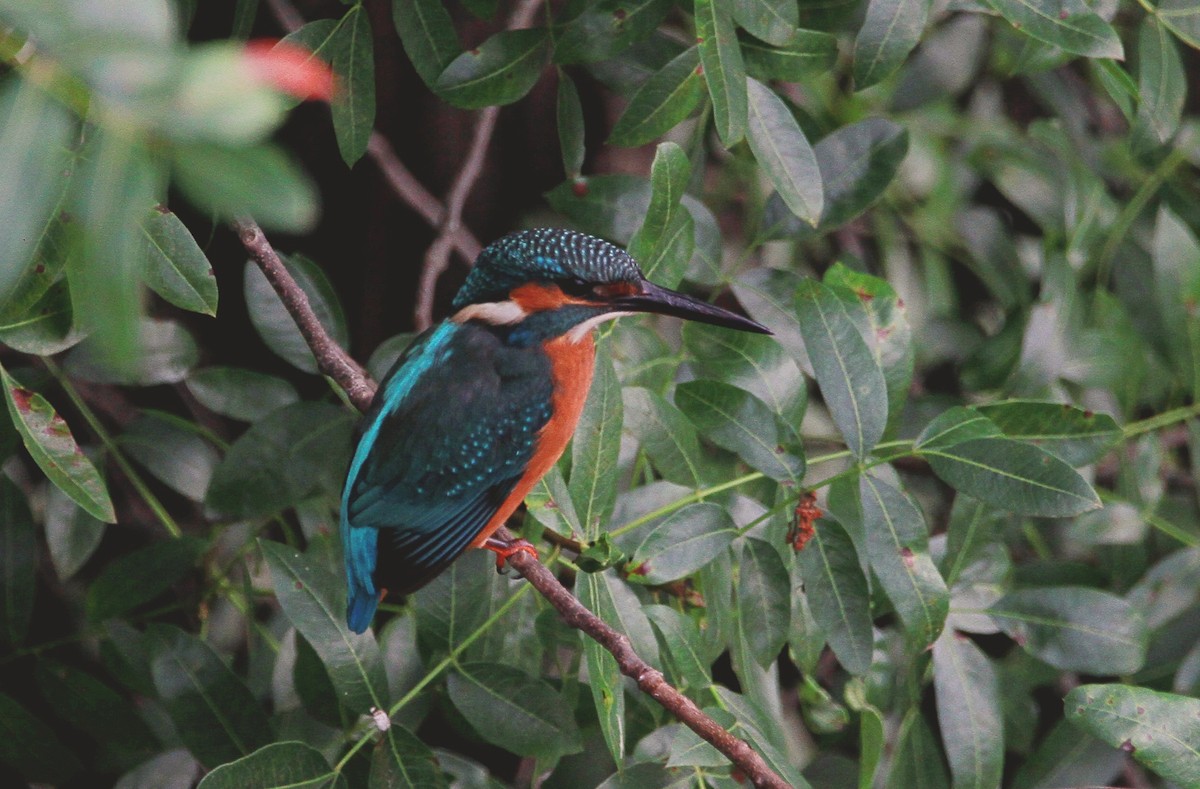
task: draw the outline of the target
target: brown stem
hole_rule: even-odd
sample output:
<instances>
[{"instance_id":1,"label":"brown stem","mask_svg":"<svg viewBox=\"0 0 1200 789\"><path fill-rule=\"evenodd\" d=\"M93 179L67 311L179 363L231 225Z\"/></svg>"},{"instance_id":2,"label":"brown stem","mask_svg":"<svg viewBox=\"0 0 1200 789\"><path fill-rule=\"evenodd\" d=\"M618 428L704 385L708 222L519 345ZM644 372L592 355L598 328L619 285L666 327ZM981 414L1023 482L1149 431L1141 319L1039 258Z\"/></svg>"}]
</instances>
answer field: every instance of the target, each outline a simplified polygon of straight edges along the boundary
<instances>
[{"instance_id":1,"label":"brown stem","mask_svg":"<svg viewBox=\"0 0 1200 789\"><path fill-rule=\"evenodd\" d=\"M611 627L581 604L544 565L528 554L518 551L507 560L560 614L568 624L580 630L599 643L615 657L622 673L634 680L641 689L684 724L730 759L757 788L788 789L787 785L747 743L723 728L666 681L661 672L653 668L635 653L628 638ZM343 388L351 401L361 410L366 410L376 387L363 368L353 361L328 335L313 311L304 293L281 262L258 226L250 220L240 220L234 224L244 245L296 321L317 360L319 368ZM515 536L503 527L497 532L500 539L513 540Z\"/></svg>"}]
</instances>

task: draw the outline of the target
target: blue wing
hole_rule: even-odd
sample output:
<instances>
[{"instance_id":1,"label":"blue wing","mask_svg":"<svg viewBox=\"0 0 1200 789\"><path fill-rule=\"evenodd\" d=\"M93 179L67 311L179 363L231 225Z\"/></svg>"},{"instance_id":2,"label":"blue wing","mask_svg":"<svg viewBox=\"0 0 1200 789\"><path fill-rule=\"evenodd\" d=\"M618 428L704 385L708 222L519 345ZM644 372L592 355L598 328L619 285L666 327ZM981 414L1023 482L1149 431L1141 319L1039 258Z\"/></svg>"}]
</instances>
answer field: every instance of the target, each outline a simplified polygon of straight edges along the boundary
<instances>
[{"instance_id":1,"label":"blue wing","mask_svg":"<svg viewBox=\"0 0 1200 789\"><path fill-rule=\"evenodd\" d=\"M540 348L511 348L488 327L446 322L417 339L386 377L364 422L342 496L341 523L349 588L348 623L358 633L366 629L377 605L379 587L401 593L415 590L436 576L470 544L515 486L533 454L538 431L549 421L552 389L549 362Z\"/></svg>"}]
</instances>

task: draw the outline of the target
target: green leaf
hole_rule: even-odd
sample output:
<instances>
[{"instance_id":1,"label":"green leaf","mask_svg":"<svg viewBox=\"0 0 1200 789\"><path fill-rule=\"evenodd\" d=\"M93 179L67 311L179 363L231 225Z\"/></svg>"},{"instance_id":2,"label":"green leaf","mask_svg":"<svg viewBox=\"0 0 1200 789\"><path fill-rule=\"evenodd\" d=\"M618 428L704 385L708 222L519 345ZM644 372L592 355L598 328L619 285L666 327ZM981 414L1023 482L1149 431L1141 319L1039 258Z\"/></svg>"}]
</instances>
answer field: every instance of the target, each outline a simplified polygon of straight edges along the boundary
<instances>
[{"instance_id":1,"label":"green leaf","mask_svg":"<svg viewBox=\"0 0 1200 789\"><path fill-rule=\"evenodd\" d=\"M757 161L786 204L797 217L815 227L820 219L824 200L821 173L813 149L786 104L771 89L754 79L748 79L748 102L749 112L748 141Z\"/></svg>"},{"instance_id":2,"label":"green leaf","mask_svg":"<svg viewBox=\"0 0 1200 789\"><path fill-rule=\"evenodd\" d=\"M1027 35L1072 53L1086 57L1123 59L1125 53L1115 30L1089 7L1084 0L983 0L995 11Z\"/></svg>"},{"instance_id":3,"label":"green leaf","mask_svg":"<svg viewBox=\"0 0 1200 789\"><path fill-rule=\"evenodd\" d=\"M1145 663L1149 634L1141 613L1123 598L1095 589L1080 587L1039 587L1011 592L987 609L989 616L1026 651L1043 661L1060 669L1096 675L1131 674L1139 670Z\"/></svg>"},{"instance_id":4,"label":"green leaf","mask_svg":"<svg viewBox=\"0 0 1200 789\"><path fill-rule=\"evenodd\" d=\"M17 384L5 369L0 366L0 381L3 385L10 416L30 455L50 481L93 516L108 523L116 523L115 513L104 482L95 468L80 449L66 423L41 395Z\"/></svg>"},{"instance_id":5,"label":"green leaf","mask_svg":"<svg viewBox=\"0 0 1200 789\"><path fill-rule=\"evenodd\" d=\"M232 518L248 518L272 515L303 500L323 486L329 491L340 485L350 449L349 440L353 418L346 410L327 403L301 402L276 410L255 424L236 441L214 471L205 499L207 507Z\"/></svg>"},{"instance_id":6,"label":"green leaf","mask_svg":"<svg viewBox=\"0 0 1200 789\"><path fill-rule=\"evenodd\" d=\"M456 57L437 79L434 89L443 99L460 108L472 109L513 103L525 95L538 80L545 62L550 42L545 28L500 31L493 35L477 48L463 53Z\"/></svg>"},{"instance_id":7,"label":"green leaf","mask_svg":"<svg viewBox=\"0 0 1200 789\"><path fill-rule=\"evenodd\" d=\"M1135 151L1147 152L1169 142L1178 130L1187 93L1187 80L1178 48L1164 26L1158 23L1155 16L1147 15L1139 32L1137 55L1138 101L1136 118L1133 126L1131 143Z\"/></svg>"},{"instance_id":8,"label":"green leaf","mask_svg":"<svg viewBox=\"0 0 1200 789\"><path fill-rule=\"evenodd\" d=\"M418 74L427 86L433 89L439 76L462 51L450 15L441 0L393 0L393 22L400 37L405 51Z\"/></svg>"},{"instance_id":9,"label":"green leaf","mask_svg":"<svg viewBox=\"0 0 1200 789\"><path fill-rule=\"evenodd\" d=\"M457 648L486 621L494 601L499 597L497 576L491 554L486 554L482 551L468 551L428 585L415 593L418 632L422 651L429 655L447 653Z\"/></svg>"},{"instance_id":10,"label":"green leaf","mask_svg":"<svg viewBox=\"0 0 1200 789\"><path fill-rule=\"evenodd\" d=\"M82 568L94 553L105 533L106 525L78 505L56 486L51 486L47 492L45 511L45 534L52 564L60 581L66 581Z\"/></svg>"},{"instance_id":11,"label":"green leaf","mask_svg":"<svg viewBox=\"0 0 1200 789\"><path fill-rule=\"evenodd\" d=\"M296 402L299 397L294 387L285 380L256 371L227 367L210 367L193 371L184 382L188 390L197 401L207 409L223 416L242 421L253 422L261 419L279 408Z\"/></svg>"},{"instance_id":12,"label":"green leaf","mask_svg":"<svg viewBox=\"0 0 1200 789\"><path fill-rule=\"evenodd\" d=\"M73 752L64 745L51 728L8 695L0 693L0 762L13 768L27 781L54 784L65 784L82 771L83 767Z\"/></svg>"},{"instance_id":13,"label":"green leaf","mask_svg":"<svg viewBox=\"0 0 1200 789\"><path fill-rule=\"evenodd\" d=\"M1097 414L1066 404L1018 400L992 404L977 406L973 409L990 419L1007 437L1030 442L1075 468L1099 461L1121 438L1121 429L1108 414Z\"/></svg>"},{"instance_id":14,"label":"green leaf","mask_svg":"<svg viewBox=\"0 0 1200 789\"><path fill-rule=\"evenodd\" d=\"M745 541L735 590L740 625L748 641L752 656L758 665L765 668L777 660L790 632L791 598L790 578L777 549L773 545L758 539L750 538Z\"/></svg>"},{"instance_id":15,"label":"green leaf","mask_svg":"<svg viewBox=\"0 0 1200 789\"><path fill-rule=\"evenodd\" d=\"M200 783L198 789L292 789L317 788L343 789L347 784L344 776L334 772L319 751L301 742L289 741L271 743L235 761L221 765L206 775Z\"/></svg>"},{"instance_id":16,"label":"green leaf","mask_svg":"<svg viewBox=\"0 0 1200 789\"><path fill-rule=\"evenodd\" d=\"M306 372L318 373L318 366L310 348L292 317L260 269L252 263L247 263L244 274L243 288L251 320L258 334L272 351L296 367ZM303 290L317 318L335 342L343 348L349 347L349 334L345 316L335 291L321 267L301 255L293 255L282 259L286 268Z\"/></svg>"},{"instance_id":17,"label":"green leaf","mask_svg":"<svg viewBox=\"0 0 1200 789\"><path fill-rule=\"evenodd\" d=\"M85 609L90 620L97 623L125 614L156 599L195 570L197 562L206 547L206 543L197 537L186 537L163 540L113 559L88 587Z\"/></svg>"},{"instance_id":18,"label":"green leaf","mask_svg":"<svg viewBox=\"0 0 1200 789\"><path fill-rule=\"evenodd\" d=\"M376 109L374 60L372 35L368 14L360 3L348 11L331 38L328 51L332 67L340 82L331 104L332 118L339 151L347 166L353 166L364 154L373 129Z\"/></svg>"},{"instance_id":19,"label":"green leaf","mask_svg":"<svg viewBox=\"0 0 1200 789\"><path fill-rule=\"evenodd\" d=\"M915 789L949 789L950 785L943 764L943 758L936 740L918 708L909 710L902 721L896 738L893 758L885 785Z\"/></svg>"},{"instance_id":20,"label":"green leaf","mask_svg":"<svg viewBox=\"0 0 1200 789\"><path fill-rule=\"evenodd\" d=\"M601 731L610 754L618 765L623 763L625 755L626 723L626 709L622 674L614 656L605 648L584 633L580 633L589 685ZM576 594L583 605L609 624L619 626L620 618L608 586L607 573L586 573L578 576Z\"/></svg>"},{"instance_id":21,"label":"green leaf","mask_svg":"<svg viewBox=\"0 0 1200 789\"><path fill-rule=\"evenodd\" d=\"M19 352L41 356L51 356L69 348L80 341L84 335L75 329L75 316L67 280L61 279L48 286L21 314L8 317L0 328L0 341Z\"/></svg>"},{"instance_id":22,"label":"green leaf","mask_svg":"<svg viewBox=\"0 0 1200 789\"><path fill-rule=\"evenodd\" d=\"M921 512L904 492L869 474L864 474L858 479L865 535L866 557L883 590L894 606L912 643L925 648L936 639L941 632L948 611L949 593L928 552L928 528Z\"/></svg>"},{"instance_id":23,"label":"green leaf","mask_svg":"<svg viewBox=\"0 0 1200 789\"><path fill-rule=\"evenodd\" d=\"M623 54L634 43L648 36L657 29L672 7L670 0L601 0L584 10L560 28L556 36L554 58L559 64L589 63L608 59Z\"/></svg>"},{"instance_id":24,"label":"green leaf","mask_svg":"<svg viewBox=\"0 0 1200 789\"><path fill-rule=\"evenodd\" d=\"M622 244L627 243L642 224L651 201L651 188L648 180L635 176L616 174L568 180L546 193L546 197L551 206L566 217L582 231Z\"/></svg>"},{"instance_id":25,"label":"green leaf","mask_svg":"<svg viewBox=\"0 0 1200 789\"><path fill-rule=\"evenodd\" d=\"M683 270L691 255L694 242L694 224L688 210L680 204L691 175L691 166L682 148L670 141L658 145L651 172L651 201L644 222L628 244L628 253L640 263L645 276L668 287L677 287L683 276Z\"/></svg>"},{"instance_id":26,"label":"green leaf","mask_svg":"<svg viewBox=\"0 0 1200 789\"><path fill-rule=\"evenodd\" d=\"M283 151L269 144L247 147L224 147L212 145L181 145L171 147L174 182L197 207L226 219L250 216L265 228L293 232L303 232L312 228L318 218L319 204L315 185Z\"/></svg>"},{"instance_id":27,"label":"green leaf","mask_svg":"<svg viewBox=\"0 0 1200 789\"><path fill-rule=\"evenodd\" d=\"M1160 22L1191 47L1200 49L1200 10L1189 0L1164 0L1158 4L1156 15Z\"/></svg>"},{"instance_id":28,"label":"green leaf","mask_svg":"<svg viewBox=\"0 0 1200 789\"><path fill-rule=\"evenodd\" d=\"M582 749L581 737L573 717L563 704L561 696L548 684L508 665L475 662L462 664L450 675L448 684L449 696L455 706L483 739L521 756L532 756L541 759L553 759Z\"/></svg>"},{"instance_id":29,"label":"green leaf","mask_svg":"<svg viewBox=\"0 0 1200 789\"><path fill-rule=\"evenodd\" d=\"M217 451L193 430L190 425L183 426L173 417L147 412L129 424L119 438L120 445L156 478L191 501L203 501L214 469L219 459Z\"/></svg>"},{"instance_id":30,"label":"green leaf","mask_svg":"<svg viewBox=\"0 0 1200 789\"><path fill-rule=\"evenodd\" d=\"M699 629L690 617L665 605L646 605L643 610L664 644L674 671L674 685L684 692L694 692L709 687L712 683L710 672L711 662L696 651L702 639Z\"/></svg>"},{"instance_id":31,"label":"green leaf","mask_svg":"<svg viewBox=\"0 0 1200 789\"><path fill-rule=\"evenodd\" d=\"M1200 349L1194 341L1195 331L1189 327L1197 325L1194 316L1196 299L1200 296L1200 242L1189 226L1164 203L1159 207L1155 222L1151 248L1153 280L1152 298L1159 327L1156 331L1178 378L1193 389L1200 387ZM1173 327L1187 327L1182 332Z\"/></svg>"},{"instance_id":32,"label":"green leaf","mask_svg":"<svg viewBox=\"0 0 1200 789\"><path fill-rule=\"evenodd\" d=\"M917 449L948 447L982 438L999 437L1002 433L997 425L974 408L956 406L947 410L934 419L921 431L914 444Z\"/></svg>"},{"instance_id":33,"label":"green leaf","mask_svg":"<svg viewBox=\"0 0 1200 789\"><path fill-rule=\"evenodd\" d=\"M864 675L871 667L874 639L868 584L853 544L845 530L834 520L824 519L816 522L813 536L797 556L800 572L813 615L842 666L853 675Z\"/></svg>"},{"instance_id":34,"label":"green leaf","mask_svg":"<svg viewBox=\"0 0 1200 789\"><path fill-rule=\"evenodd\" d=\"M386 708L388 687L378 646L371 630L361 634L350 633L345 623L346 598L344 580L316 562L311 555L303 555L291 548L269 541L260 541L260 546L270 571L273 588L285 615L316 651L327 671L340 700L346 708L359 714L365 714L373 707Z\"/></svg>"},{"instance_id":35,"label":"green leaf","mask_svg":"<svg viewBox=\"0 0 1200 789\"><path fill-rule=\"evenodd\" d=\"M995 669L984 653L968 638L948 629L933 645L933 670L938 718L955 788L989 789L1000 786L1004 757L1004 736L999 687Z\"/></svg>"},{"instance_id":36,"label":"green leaf","mask_svg":"<svg viewBox=\"0 0 1200 789\"><path fill-rule=\"evenodd\" d=\"M622 390L624 407L624 430L637 440L654 468L663 479L692 488L700 488L707 476L707 468L701 450L695 427L680 410L656 393L640 387L627 387Z\"/></svg>"},{"instance_id":37,"label":"green leaf","mask_svg":"<svg viewBox=\"0 0 1200 789\"><path fill-rule=\"evenodd\" d=\"M821 216L819 230L826 231L841 226L859 215L879 198L894 178L908 151L909 135L905 128L886 118L870 118L843 127L821 139L814 147L824 189L824 210Z\"/></svg>"},{"instance_id":38,"label":"green leaf","mask_svg":"<svg viewBox=\"0 0 1200 789\"><path fill-rule=\"evenodd\" d=\"M741 38L741 48L745 61L745 68L750 76L761 81L779 80L787 82L798 82L829 72L837 62L838 49L836 37L829 33L811 30L795 30L791 41L780 47L770 47L750 38Z\"/></svg>"},{"instance_id":39,"label":"green leaf","mask_svg":"<svg viewBox=\"0 0 1200 789\"><path fill-rule=\"evenodd\" d=\"M735 22L758 39L777 46L784 46L791 43L799 23L798 5L792 0L734 0L732 13Z\"/></svg>"},{"instance_id":40,"label":"green leaf","mask_svg":"<svg viewBox=\"0 0 1200 789\"><path fill-rule=\"evenodd\" d=\"M992 505L1015 513L1047 517L1066 517L1101 507L1098 496L1088 483L1066 463L1038 447L1010 439L989 437L976 439L939 448L921 447L920 454L928 460L936 474L953 487Z\"/></svg>"},{"instance_id":41,"label":"green leaf","mask_svg":"<svg viewBox=\"0 0 1200 789\"><path fill-rule=\"evenodd\" d=\"M788 454L782 446L777 423L770 409L758 398L732 385L715 381L697 380L680 384L676 389L676 404L706 438L735 453L751 466L774 479L798 482L804 475L805 464L803 457Z\"/></svg>"},{"instance_id":42,"label":"green leaf","mask_svg":"<svg viewBox=\"0 0 1200 789\"><path fill-rule=\"evenodd\" d=\"M625 111L614 125L608 141L612 145L624 147L636 147L650 142L667 133L692 114L700 105L705 93L698 48L693 45L648 78L631 97Z\"/></svg>"},{"instance_id":43,"label":"green leaf","mask_svg":"<svg viewBox=\"0 0 1200 789\"><path fill-rule=\"evenodd\" d=\"M173 626L156 623L147 627L146 636L155 688L182 741L201 763L210 768L246 755L270 742L272 735L269 718L247 687L206 642Z\"/></svg>"},{"instance_id":44,"label":"green leaf","mask_svg":"<svg viewBox=\"0 0 1200 789\"><path fill-rule=\"evenodd\" d=\"M895 290L885 280L855 271L838 262L825 273L825 283L850 290L857 296L864 309L874 343L870 345L884 376L888 394L889 426L898 425L912 381L915 359L915 351L912 340L912 331L904 304Z\"/></svg>"},{"instance_id":45,"label":"green leaf","mask_svg":"<svg viewBox=\"0 0 1200 789\"><path fill-rule=\"evenodd\" d=\"M685 577L706 565L724 551L738 534L736 526L725 509L712 503L702 502L684 506L648 530L634 549L628 567L630 582L650 584L662 584Z\"/></svg>"},{"instance_id":46,"label":"green leaf","mask_svg":"<svg viewBox=\"0 0 1200 789\"><path fill-rule=\"evenodd\" d=\"M143 238L144 260L142 275L143 282L165 300L183 309L212 316L216 315L218 303L217 283L212 267L190 232L173 212L161 207L151 212L143 224Z\"/></svg>"},{"instance_id":47,"label":"green leaf","mask_svg":"<svg viewBox=\"0 0 1200 789\"><path fill-rule=\"evenodd\" d=\"M1080 730L1068 720L1060 720L1049 733L1038 742L1036 749L1021 766L1013 782L1014 789L1038 789L1054 787L1103 785L1120 771L1126 755L1118 748L1113 748Z\"/></svg>"},{"instance_id":48,"label":"green leaf","mask_svg":"<svg viewBox=\"0 0 1200 789\"><path fill-rule=\"evenodd\" d=\"M842 299L829 287L812 280L801 280L796 295L796 310L806 347L827 407L852 452L859 458L865 458L883 434L888 418L888 399L886 379L876 359L852 320Z\"/></svg>"},{"instance_id":49,"label":"green leaf","mask_svg":"<svg viewBox=\"0 0 1200 789\"><path fill-rule=\"evenodd\" d=\"M870 0L864 21L855 39L854 54L854 78L855 90L862 90L878 83L896 71L919 41L924 30L929 9L929 0Z\"/></svg>"},{"instance_id":50,"label":"green leaf","mask_svg":"<svg viewBox=\"0 0 1200 789\"><path fill-rule=\"evenodd\" d=\"M407 729L393 722L377 744L371 758L371 770L367 789L439 789L448 785L446 778L439 768L437 758L431 750Z\"/></svg>"},{"instance_id":51,"label":"green leaf","mask_svg":"<svg viewBox=\"0 0 1200 789\"><path fill-rule=\"evenodd\" d=\"M747 93L745 69L737 39L729 5L718 0L695 0L695 23L700 59L713 105L717 131L722 143L728 148L740 141L746 135L748 122Z\"/></svg>"},{"instance_id":52,"label":"green leaf","mask_svg":"<svg viewBox=\"0 0 1200 789\"><path fill-rule=\"evenodd\" d=\"M794 303L794 297L803 279L795 272L762 267L751 269L739 275L732 284L733 291L752 318L770 328L776 341L791 355L801 369L807 367L810 363Z\"/></svg>"},{"instance_id":53,"label":"green leaf","mask_svg":"<svg viewBox=\"0 0 1200 789\"><path fill-rule=\"evenodd\" d=\"M1112 746L1122 748L1138 761L1161 776L1182 786L1200 785L1200 706L1200 699L1165 693L1126 685L1111 684L1107 685L1082 685L1071 691L1064 700L1067 719Z\"/></svg>"},{"instance_id":54,"label":"green leaf","mask_svg":"<svg viewBox=\"0 0 1200 789\"><path fill-rule=\"evenodd\" d=\"M37 538L31 513L23 492L7 477L0 475L0 642L14 648L23 643L27 634L33 607L35 588L35 576L38 560Z\"/></svg>"},{"instance_id":55,"label":"green leaf","mask_svg":"<svg viewBox=\"0 0 1200 789\"><path fill-rule=\"evenodd\" d=\"M616 500L616 473L623 417L621 387L608 352L601 346L597 353L593 383L572 440L572 457L569 491L587 539L595 539L604 528Z\"/></svg>"},{"instance_id":56,"label":"green leaf","mask_svg":"<svg viewBox=\"0 0 1200 789\"><path fill-rule=\"evenodd\" d=\"M558 80L556 110L557 127L564 170L567 178L579 177L585 158L585 129L583 112L579 96L573 80L564 70L558 69Z\"/></svg>"},{"instance_id":57,"label":"green leaf","mask_svg":"<svg viewBox=\"0 0 1200 789\"><path fill-rule=\"evenodd\" d=\"M185 327L176 321L142 318L139 326L140 346L138 354L132 359L117 360L112 356L98 335L93 335L73 349L66 357L64 366L69 374L92 382L142 386L180 382L199 361L199 349L195 340Z\"/></svg>"}]
</instances>

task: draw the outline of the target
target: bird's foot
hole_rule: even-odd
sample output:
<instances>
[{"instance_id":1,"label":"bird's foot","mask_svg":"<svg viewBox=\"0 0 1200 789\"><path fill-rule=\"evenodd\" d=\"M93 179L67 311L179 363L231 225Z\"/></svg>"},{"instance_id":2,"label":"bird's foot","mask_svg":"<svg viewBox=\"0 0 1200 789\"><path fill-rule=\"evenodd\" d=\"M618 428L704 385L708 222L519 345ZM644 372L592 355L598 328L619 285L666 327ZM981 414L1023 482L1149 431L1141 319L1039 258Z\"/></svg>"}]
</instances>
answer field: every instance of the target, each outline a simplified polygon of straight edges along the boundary
<instances>
[{"instance_id":1,"label":"bird's foot","mask_svg":"<svg viewBox=\"0 0 1200 789\"><path fill-rule=\"evenodd\" d=\"M509 541L502 540L494 537L489 537L484 543L483 547L496 553L496 566L497 572L503 573L505 563L508 558L519 552L527 553L535 559L539 558L538 552L530 542L522 538Z\"/></svg>"}]
</instances>

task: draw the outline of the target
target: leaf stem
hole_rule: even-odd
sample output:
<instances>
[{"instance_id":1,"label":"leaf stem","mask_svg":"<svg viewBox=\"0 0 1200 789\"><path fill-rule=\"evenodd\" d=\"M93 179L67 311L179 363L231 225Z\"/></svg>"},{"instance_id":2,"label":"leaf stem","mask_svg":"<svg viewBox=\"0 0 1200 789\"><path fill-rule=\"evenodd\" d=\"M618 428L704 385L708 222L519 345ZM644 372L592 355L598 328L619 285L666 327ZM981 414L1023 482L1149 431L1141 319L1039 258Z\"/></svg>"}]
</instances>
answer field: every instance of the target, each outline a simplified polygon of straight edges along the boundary
<instances>
[{"instance_id":1,"label":"leaf stem","mask_svg":"<svg viewBox=\"0 0 1200 789\"><path fill-rule=\"evenodd\" d=\"M1127 439L1171 425L1200 415L1200 401L1190 405L1177 408L1126 425L1122 430L1122 439Z\"/></svg>"},{"instance_id":2,"label":"leaf stem","mask_svg":"<svg viewBox=\"0 0 1200 789\"><path fill-rule=\"evenodd\" d=\"M123 455L115 441L57 364L50 357L43 357L43 363L60 385L64 391L141 497L150 508L168 533L175 538L182 538L182 530L131 464Z\"/></svg>"}]
</instances>

